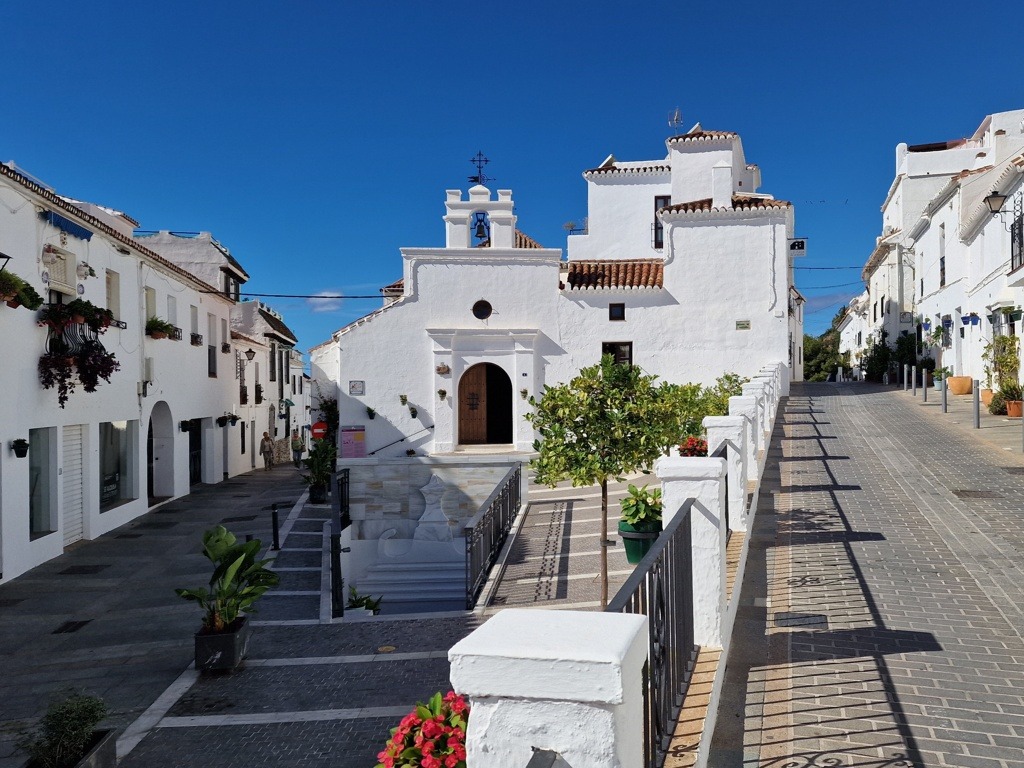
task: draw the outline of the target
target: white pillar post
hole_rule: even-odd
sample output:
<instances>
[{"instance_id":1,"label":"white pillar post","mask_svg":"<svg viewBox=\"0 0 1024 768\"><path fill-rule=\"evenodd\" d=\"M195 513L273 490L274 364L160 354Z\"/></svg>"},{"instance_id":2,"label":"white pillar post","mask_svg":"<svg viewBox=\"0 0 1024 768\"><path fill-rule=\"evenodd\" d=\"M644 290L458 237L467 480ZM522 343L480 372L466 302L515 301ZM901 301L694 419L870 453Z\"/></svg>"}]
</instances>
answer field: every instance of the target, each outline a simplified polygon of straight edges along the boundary
<instances>
[{"instance_id":1,"label":"white pillar post","mask_svg":"<svg viewBox=\"0 0 1024 768\"><path fill-rule=\"evenodd\" d=\"M706 431L709 455L715 452L724 443L727 447L727 461L729 519L730 529L738 531L746 531L748 527L746 503L747 483L750 476L747 463L747 449L746 442L747 432L746 419L741 416L704 417L703 424Z\"/></svg>"},{"instance_id":2,"label":"white pillar post","mask_svg":"<svg viewBox=\"0 0 1024 768\"><path fill-rule=\"evenodd\" d=\"M742 386L742 394L746 396L751 396L757 399L758 439L758 445L760 449L765 442L765 439L768 433L768 405L765 390L765 385L758 380Z\"/></svg>"},{"instance_id":3,"label":"white pillar post","mask_svg":"<svg viewBox=\"0 0 1024 768\"><path fill-rule=\"evenodd\" d=\"M726 586L726 531L723 523L725 460L715 458L663 457L656 462L655 472L662 481L664 518L666 523L676 514L687 499L695 499L690 511L692 569L694 642L702 647L723 648L723 622L727 603Z\"/></svg>"},{"instance_id":4,"label":"white pillar post","mask_svg":"<svg viewBox=\"0 0 1024 768\"><path fill-rule=\"evenodd\" d=\"M746 424L746 463L748 467L748 476L752 478L757 473L757 454L759 447L757 404L755 397L745 396L731 396L729 400L729 415L743 417Z\"/></svg>"},{"instance_id":5,"label":"white pillar post","mask_svg":"<svg viewBox=\"0 0 1024 768\"><path fill-rule=\"evenodd\" d=\"M649 652L648 623L644 615L552 610L507 609L500 612L449 650L450 676L454 690L469 697L472 714L467 728L467 763L475 768L524 768L532 757L532 748L555 751L570 765L598 768L643 768L643 709L642 670Z\"/></svg>"}]
</instances>

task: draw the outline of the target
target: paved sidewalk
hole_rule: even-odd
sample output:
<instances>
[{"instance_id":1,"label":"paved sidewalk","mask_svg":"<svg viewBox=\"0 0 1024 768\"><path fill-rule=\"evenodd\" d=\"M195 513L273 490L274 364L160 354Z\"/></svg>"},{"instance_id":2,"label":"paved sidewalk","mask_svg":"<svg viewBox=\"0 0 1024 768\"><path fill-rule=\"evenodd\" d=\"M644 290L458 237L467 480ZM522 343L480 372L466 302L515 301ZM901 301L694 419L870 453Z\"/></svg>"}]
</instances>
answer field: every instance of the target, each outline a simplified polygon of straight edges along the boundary
<instances>
[{"instance_id":1,"label":"paved sidewalk","mask_svg":"<svg viewBox=\"0 0 1024 768\"><path fill-rule=\"evenodd\" d=\"M779 468L777 479L767 473L751 541L751 551L710 765L787 767L882 766L1005 768L1024 765L1024 553L1024 460L1019 452L999 447L995 421L982 436L931 405L923 406L901 391L853 383L796 385L779 417L768 463Z\"/></svg>"}]
</instances>

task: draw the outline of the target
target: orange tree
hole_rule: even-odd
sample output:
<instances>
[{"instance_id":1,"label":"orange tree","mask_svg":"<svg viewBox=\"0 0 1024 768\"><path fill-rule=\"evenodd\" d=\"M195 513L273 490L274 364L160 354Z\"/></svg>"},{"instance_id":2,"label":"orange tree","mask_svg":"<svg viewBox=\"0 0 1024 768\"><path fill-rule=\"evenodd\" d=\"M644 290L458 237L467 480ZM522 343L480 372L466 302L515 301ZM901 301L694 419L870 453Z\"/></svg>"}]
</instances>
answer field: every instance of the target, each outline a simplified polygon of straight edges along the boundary
<instances>
[{"instance_id":1,"label":"orange tree","mask_svg":"<svg viewBox=\"0 0 1024 768\"><path fill-rule=\"evenodd\" d=\"M645 470L677 440L678 419L672 418L670 405L654 382L657 377L645 374L638 366L615 364L611 355L605 355L600 364L583 369L568 383L545 388L540 400L529 398L534 412L527 415L540 437L533 443L538 456L529 463L536 474L536 482L550 486L569 479L575 487L599 484L601 488L601 603L604 608L608 603L607 522L608 495L607 486L609 478L621 479L623 475Z\"/></svg>"}]
</instances>

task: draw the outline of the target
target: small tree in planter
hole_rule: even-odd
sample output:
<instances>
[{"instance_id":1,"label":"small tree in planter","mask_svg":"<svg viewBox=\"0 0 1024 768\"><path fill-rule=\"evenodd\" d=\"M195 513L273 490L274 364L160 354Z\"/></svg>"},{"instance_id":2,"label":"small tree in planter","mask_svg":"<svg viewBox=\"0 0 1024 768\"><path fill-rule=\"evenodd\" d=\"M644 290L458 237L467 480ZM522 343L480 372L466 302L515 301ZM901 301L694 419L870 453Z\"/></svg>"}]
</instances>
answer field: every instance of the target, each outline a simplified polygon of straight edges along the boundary
<instances>
[{"instance_id":1,"label":"small tree in planter","mask_svg":"<svg viewBox=\"0 0 1024 768\"><path fill-rule=\"evenodd\" d=\"M206 531L203 536L203 553L215 566L207 588L189 589L175 589L178 596L198 603L204 612L202 628L195 636L195 658L196 668L203 671L230 670L238 666L246 653L250 630L246 623L246 614L255 613L255 603L265 592L278 584L280 578L266 567L267 560L256 560L262 545L258 539L240 543L232 533L221 525Z\"/></svg>"},{"instance_id":2,"label":"small tree in planter","mask_svg":"<svg viewBox=\"0 0 1024 768\"><path fill-rule=\"evenodd\" d=\"M309 486L309 502L319 504L326 503L328 487L332 477L337 456L337 450L332 440L326 438L313 441L308 457L302 460L309 472L301 477Z\"/></svg>"},{"instance_id":3,"label":"small tree in planter","mask_svg":"<svg viewBox=\"0 0 1024 768\"><path fill-rule=\"evenodd\" d=\"M116 762L114 731L96 732L96 727L107 715L107 708L101 698L73 692L64 699L50 704L36 731L31 733L22 733L17 742L17 747L30 756L29 768L68 768L86 764L87 752L89 759L88 765L97 768L113 768Z\"/></svg>"}]
</instances>

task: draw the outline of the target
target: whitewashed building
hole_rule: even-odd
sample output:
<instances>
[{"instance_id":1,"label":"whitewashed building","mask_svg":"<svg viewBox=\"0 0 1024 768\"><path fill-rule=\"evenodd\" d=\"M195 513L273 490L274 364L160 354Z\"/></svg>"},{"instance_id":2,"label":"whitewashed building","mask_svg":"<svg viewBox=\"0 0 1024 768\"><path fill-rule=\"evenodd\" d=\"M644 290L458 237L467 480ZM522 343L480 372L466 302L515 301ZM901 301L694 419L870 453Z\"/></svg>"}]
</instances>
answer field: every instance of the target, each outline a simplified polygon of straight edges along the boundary
<instances>
[{"instance_id":1,"label":"whitewashed building","mask_svg":"<svg viewBox=\"0 0 1024 768\"><path fill-rule=\"evenodd\" d=\"M78 540L97 537L136 518L163 501L186 494L195 483L214 483L250 467L241 457L240 425L227 417L240 414L235 345L229 335L238 288L217 276L228 273L244 281L245 272L235 263L227 271L205 272L199 264L180 265L132 233L139 223L119 211L66 198L11 165L0 165L0 254L10 258L5 267L32 286L48 304L66 304L79 297L112 312L115 323L95 338L85 323L72 322L60 332L38 325L39 312L0 305L1 348L5 364L0 367L0 388L6 394L0 406L0 581L7 581L56 556ZM42 388L38 367L41 356L59 347L70 353L95 340L117 359L118 368L91 393L83 390L81 364L77 362L70 381L76 385L62 409L55 390ZM156 317L175 327L169 338L158 339L145 333L147 318ZM13 446L17 440L28 441L27 455L19 458Z\"/></svg>"},{"instance_id":2,"label":"whitewashed building","mask_svg":"<svg viewBox=\"0 0 1024 768\"><path fill-rule=\"evenodd\" d=\"M888 329L891 342L897 334L914 333L941 367L948 367L952 373L985 380L983 350L996 334L1019 335L1024 297L1024 224L1021 177L1024 167L1024 109L987 116L969 138L912 146L897 146L897 173L883 207L883 234L864 269L870 302L869 329ZM1005 199L1000 215L993 215L985 201L993 191Z\"/></svg>"},{"instance_id":3,"label":"whitewashed building","mask_svg":"<svg viewBox=\"0 0 1024 768\"><path fill-rule=\"evenodd\" d=\"M782 362L791 378L803 369L795 360L802 338L802 297L793 288L793 207L760 192L760 169L746 161L738 134L702 130L699 125L686 134L669 138L664 159L622 163L612 157L583 174L588 186L588 231L569 236L567 262L559 249L543 247L518 230L511 191L474 186L468 192L446 191L444 248L402 248L403 278L384 289L385 306L337 331L331 339L310 351L313 373L325 393L337 392L342 428L342 450L349 455L441 454L496 445L505 450L530 451L535 435L526 419L529 397L569 378L607 352L670 381L711 383L726 370L752 375L766 365ZM358 434L358 439L346 439L345 429Z\"/></svg>"}]
</instances>

